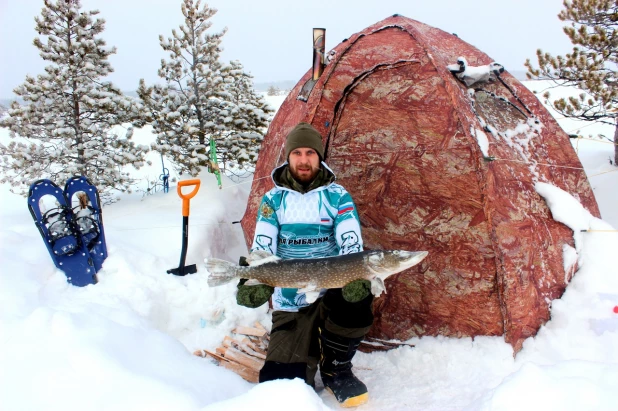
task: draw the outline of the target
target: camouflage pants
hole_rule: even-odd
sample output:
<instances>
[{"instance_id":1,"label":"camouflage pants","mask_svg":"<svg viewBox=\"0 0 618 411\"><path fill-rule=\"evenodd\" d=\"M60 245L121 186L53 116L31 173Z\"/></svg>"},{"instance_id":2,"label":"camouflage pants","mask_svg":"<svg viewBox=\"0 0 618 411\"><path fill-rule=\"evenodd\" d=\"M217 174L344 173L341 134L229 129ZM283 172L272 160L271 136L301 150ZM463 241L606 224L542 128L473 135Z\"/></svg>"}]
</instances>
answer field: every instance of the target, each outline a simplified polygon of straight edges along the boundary
<instances>
[{"instance_id":1,"label":"camouflage pants","mask_svg":"<svg viewBox=\"0 0 618 411\"><path fill-rule=\"evenodd\" d=\"M299 378L304 379L307 384L315 386L314 380L320 356L318 327L323 327L327 330L341 337L350 338L361 338L367 333L373 321L373 315L371 309L372 295L357 303L350 303L344 300L341 294L341 289L329 289L325 295L310 306L302 309L298 312L275 311L272 315L272 330L265 364L260 372L259 382L263 382L278 379L288 379Z\"/></svg>"}]
</instances>

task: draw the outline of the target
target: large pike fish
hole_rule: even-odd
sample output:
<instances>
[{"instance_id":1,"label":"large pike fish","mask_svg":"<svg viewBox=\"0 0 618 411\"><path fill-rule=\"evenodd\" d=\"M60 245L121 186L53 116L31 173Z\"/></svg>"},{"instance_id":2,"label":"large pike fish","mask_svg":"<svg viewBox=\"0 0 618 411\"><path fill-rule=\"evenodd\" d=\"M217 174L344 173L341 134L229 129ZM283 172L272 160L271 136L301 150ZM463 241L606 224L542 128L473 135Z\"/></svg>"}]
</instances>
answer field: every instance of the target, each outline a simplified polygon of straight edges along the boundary
<instances>
[{"instance_id":1,"label":"large pike fish","mask_svg":"<svg viewBox=\"0 0 618 411\"><path fill-rule=\"evenodd\" d=\"M299 288L298 293L306 293L308 303L315 299L322 288L340 288L357 279L365 279L371 281L371 291L376 297L385 291L384 280L391 275L398 273L419 263L428 255L428 251L374 250L333 257L302 259L282 259L264 251L253 252L248 259L250 266L239 266L230 262L213 258L206 259L206 268L210 274L208 280L208 285L212 287L223 285L233 280L242 278L249 279L244 285L266 284L274 287L293 288Z\"/></svg>"}]
</instances>

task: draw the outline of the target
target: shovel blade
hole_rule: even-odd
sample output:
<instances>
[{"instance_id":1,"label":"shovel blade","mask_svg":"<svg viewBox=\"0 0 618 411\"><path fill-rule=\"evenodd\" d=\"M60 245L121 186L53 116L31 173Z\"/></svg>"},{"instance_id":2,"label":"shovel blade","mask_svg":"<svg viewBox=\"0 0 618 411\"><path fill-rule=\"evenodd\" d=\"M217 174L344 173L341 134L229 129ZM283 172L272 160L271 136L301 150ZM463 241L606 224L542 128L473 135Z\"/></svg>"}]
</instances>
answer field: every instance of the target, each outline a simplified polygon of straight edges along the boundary
<instances>
[{"instance_id":1,"label":"shovel blade","mask_svg":"<svg viewBox=\"0 0 618 411\"><path fill-rule=\"evenodd\" d=\"M194 265L183 266L176 268L168 270L167 271L168 274L171 274L179 276L184 276L184 275L197 273L197 268L196 264L192 264Z\"/></svg>"}]
</instances>

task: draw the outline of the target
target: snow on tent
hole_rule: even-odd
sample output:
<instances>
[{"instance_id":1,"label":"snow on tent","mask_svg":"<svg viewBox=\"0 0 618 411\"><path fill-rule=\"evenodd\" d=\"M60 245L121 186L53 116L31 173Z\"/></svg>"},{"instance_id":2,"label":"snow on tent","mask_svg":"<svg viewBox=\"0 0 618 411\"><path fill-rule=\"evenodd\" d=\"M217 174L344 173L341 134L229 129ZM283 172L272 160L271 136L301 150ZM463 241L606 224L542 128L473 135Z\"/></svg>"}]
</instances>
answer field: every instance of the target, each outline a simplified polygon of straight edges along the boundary
<instances>
[{"instance_id":1,"label":"snow on tent","mask_svg":"<svg viewBox=\"0 0 618 411\"><path fill-rule=\"evenodd\" d=\"M316 82L311 69L295 86L273 119L262 145L247 210L241 224L249 247L254 233L256 215L262 195L274 185L268 177L274 167L285 160L282 153L286 135L299 121L309 122L325 136L326 160L337 176L338 182L348 189L358 206L366 249L429 250L429 255L421 264L386 280L387 293L374 301L375 322L369 336L376 338L404 340L419 336L501 336L518 351L527 337L535 335L540 326L549 319L550 301L559 298L576 270L571 229L553 220L550 211L534 187L536 182L550 183L574 195L595 217L600 214L587 179L567 135L533 94L482 52L454 35L396 14L344 40L327 54L330 60Z\"/></svg>"}]
</instances>

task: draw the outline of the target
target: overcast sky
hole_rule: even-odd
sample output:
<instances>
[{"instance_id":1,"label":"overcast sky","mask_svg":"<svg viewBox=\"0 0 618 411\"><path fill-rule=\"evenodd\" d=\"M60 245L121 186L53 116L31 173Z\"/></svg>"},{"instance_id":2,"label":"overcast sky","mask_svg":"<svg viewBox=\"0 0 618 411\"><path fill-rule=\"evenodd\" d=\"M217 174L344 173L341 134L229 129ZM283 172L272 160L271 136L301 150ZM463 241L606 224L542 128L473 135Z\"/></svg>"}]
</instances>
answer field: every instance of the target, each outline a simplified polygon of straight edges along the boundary
<instances>
[{"instance_id":1,"label":"overcast sky","mask_svg":"<svg viewBox=\"0 0 618 411\"><path fill-rule=\"evenodd\" d=\"M223 61L239 60L254 77L255 82L298 80L312 65L312 27L326 27L326 50L332 49L344 39L393 14L397 13L453 33L483 51L510 71L523 71L526 58L534 59L537 47L557 55L570 51L570 43L562 31L564 24L556 17L563 7L562 0L376 0L369 1L339 0L213 0L207 3L219 11L213 18L213 30L229 29L223 40ZM140 77L150 84L158 81L157 71L163 54L158 41L158 35L171 36L171 30L182 23L181 0L82 0L83 10L98 9L107 26L102 34L108 45L117 47L117 53L109 58L115 72L108 78L124 91L136 90ZM32 42L36 35L34 19L43 7L43 0L0 0L0 99L13 97L12 90L24 81L26 74L39 75L47 64L40 57Z\"/></svg>"}]
</instances>

